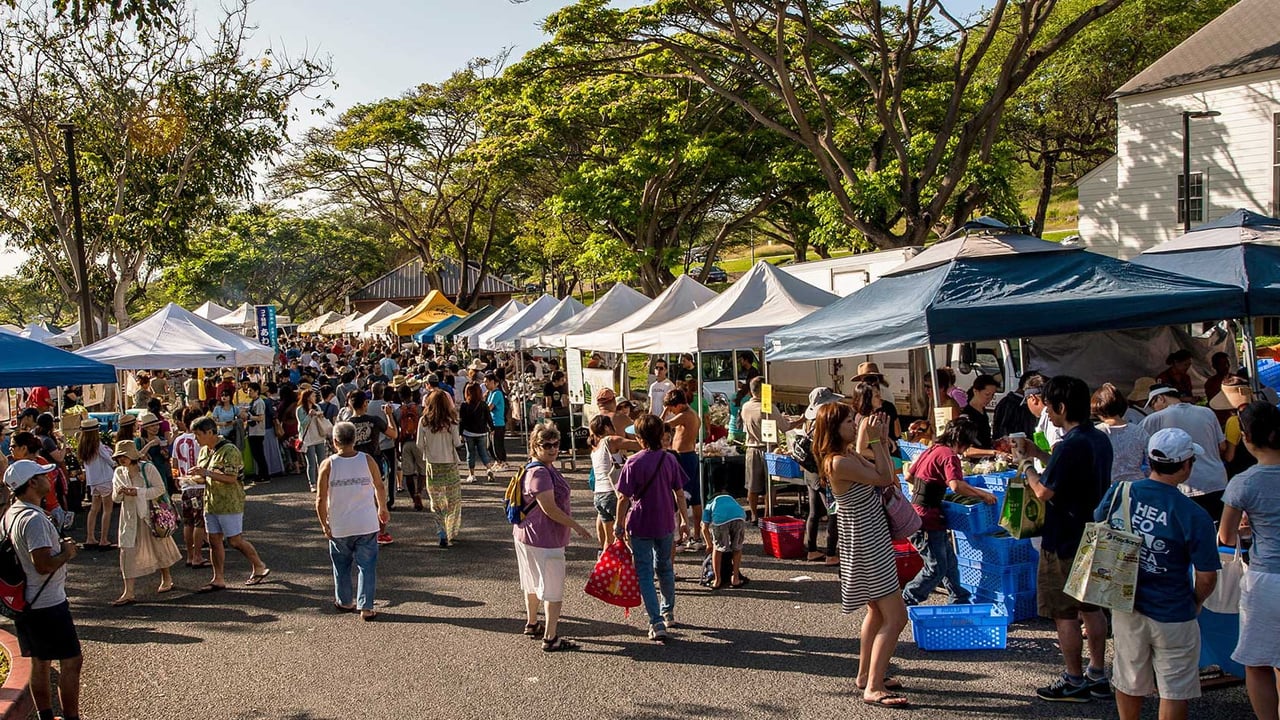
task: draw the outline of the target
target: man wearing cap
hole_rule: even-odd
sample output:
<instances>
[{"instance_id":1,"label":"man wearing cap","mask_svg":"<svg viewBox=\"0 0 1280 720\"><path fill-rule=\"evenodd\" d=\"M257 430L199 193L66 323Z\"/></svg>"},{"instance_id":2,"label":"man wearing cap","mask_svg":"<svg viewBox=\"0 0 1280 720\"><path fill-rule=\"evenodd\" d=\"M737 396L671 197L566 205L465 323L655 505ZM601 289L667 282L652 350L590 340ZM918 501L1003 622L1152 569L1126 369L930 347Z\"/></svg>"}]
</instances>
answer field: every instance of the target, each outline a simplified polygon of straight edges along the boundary
<instances>
[{"instance_id":1,"label":"man wearing cap","mask_svg":"<svg viewBox=\"0 0 1280 720\"><path fill-rule=\"evenodd\" d=\"M1114 657L1112 682L1116 691L1116 704L1121 720L1139 720L1144 698L1158 691L1160 699L1159 718L1187 718L1187 700L1201 696L1199 673L1200 631L1197 618L1202 604L1215 588L1220 561L1214 522L1205 510L1179 491L1205 452L1183 429L1165 428L1150 436L1147 451L1151 478L1113 486L1094 512L1094 519L1123 529L1117 493L1125 485L1129 486L1130 528L1143 538L1133 612L1113 611ZM1194 567L1194 581L1188 579Z\"/></svg>"},{"instance_id":2,"label":"man wearing cap","mask_svg":"<svg viewBox=\"0 0 1280 720\"><path fill-rule=\"evenodd\" d=\"M1226 470L1220 455L1225 449L1227 439L1212 409L1183 402L1181 398L1182 389L1172 385L1156 384L1149 390L1147 407L1155 411L1143 420L1142 426L1152 437L1160 430L1167 428L1178 428L1183 430L1206 451L1194 464L1188 477L1180 487L1183 493L1206 510L1215 522L1222 516L1222 496L1227 484Z\"/></svg>"},{"instance_id":3,"label":"man wearing cap","mask_svg":"<svg viewBox=\"0 0 1280 720\"><path fill-rule=\"evenodd\" d=\"M59 663L59 696L64 719L78 720L82 653L66 594L66 564L76 557L77 547L73 540L62 537L41 508L40 501L50 492L52 466L19 459L9 466L4 475L4 483L14 496L14 501L5 514L2 530L12 542L26 579L25 598L28 607L15 621L15 630L22 656L32 658L31 692L40 720L51 720L53 716L52 690L50 674L54 660Z\"/></svg>"},{"instance_id":4,"label":"man wearing cap","mask_svg":"<svg viewBox=\"0 0 1280 720\"><path fill-rule=\"evenodd\" d=\"M1034 435L1038 417L1030 411L1025 402L1025 391L1030 378L1040 375L1038 371L1032 370L1023 373L1019 378L1019 384L1016 390L1008 393L998 402L994 410L993 431L993 438L1004 438L1016 433L1022 433L1028 436Z\"/></svg>"}]
</instances>

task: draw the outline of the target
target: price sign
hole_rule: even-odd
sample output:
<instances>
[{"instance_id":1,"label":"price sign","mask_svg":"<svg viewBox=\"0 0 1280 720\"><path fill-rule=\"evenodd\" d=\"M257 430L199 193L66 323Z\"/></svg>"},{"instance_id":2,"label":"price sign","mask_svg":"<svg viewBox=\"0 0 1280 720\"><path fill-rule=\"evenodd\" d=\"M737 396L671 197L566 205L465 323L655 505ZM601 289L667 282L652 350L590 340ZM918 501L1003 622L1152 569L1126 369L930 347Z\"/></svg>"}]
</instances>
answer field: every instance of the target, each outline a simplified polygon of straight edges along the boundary
<instances>
[{"instance_id":1,"label":"price sign","mask_svg":"<svg viewBox=\"0 0 1280 720\"><path fill-rule=\"evenodd\" d=\"M773 414L772 399L772 388L770 384L761 384L761 398L762 412L765 414Z\"/></svg>"},{"instance_id":2,"label":"price sign","mask_svg":"<svg viewBox=\"0 0 1280 720\"><path fill-rule=\"evenodd\" d=\"M761 422L761 438L763 442L776 444L778 442L777 437L777 422L772 419L763 419Z\"/></svg>"}]
</instances>

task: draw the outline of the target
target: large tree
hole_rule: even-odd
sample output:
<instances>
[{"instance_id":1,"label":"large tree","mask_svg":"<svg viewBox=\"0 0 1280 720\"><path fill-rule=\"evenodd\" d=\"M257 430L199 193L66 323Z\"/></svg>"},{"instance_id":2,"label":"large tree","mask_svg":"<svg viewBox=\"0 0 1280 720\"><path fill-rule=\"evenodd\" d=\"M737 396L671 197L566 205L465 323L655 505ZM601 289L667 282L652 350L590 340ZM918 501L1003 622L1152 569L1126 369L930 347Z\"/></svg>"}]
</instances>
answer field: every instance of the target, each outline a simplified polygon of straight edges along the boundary
<instances>
[{"instance_id":1,"label":"large tree","mask_svg":"<svg viewBox=\"0 0 1280 720\"><path fill-rule=\"evenodd\" d=\"M327 65L312 58L291 59L269 52L251 58L245 47L251 37L246 0L224 9L212 34L178 1L152 24L121 26L102 14L83 22L53 13L46 3L31 0L20 7L0 11L0 151L0 232L49 267L61 291L74 298L81 291L68 260L75 250L61 122L75 126L86 245L92 273L104 273L111 288L110 312L121 326L129 324L129 302L155 270L184 253L189 234L217 215L220 199L251 196L255 166L282 148L294 98L325 85L330 75Z\"/></svg>"}]
</instances>

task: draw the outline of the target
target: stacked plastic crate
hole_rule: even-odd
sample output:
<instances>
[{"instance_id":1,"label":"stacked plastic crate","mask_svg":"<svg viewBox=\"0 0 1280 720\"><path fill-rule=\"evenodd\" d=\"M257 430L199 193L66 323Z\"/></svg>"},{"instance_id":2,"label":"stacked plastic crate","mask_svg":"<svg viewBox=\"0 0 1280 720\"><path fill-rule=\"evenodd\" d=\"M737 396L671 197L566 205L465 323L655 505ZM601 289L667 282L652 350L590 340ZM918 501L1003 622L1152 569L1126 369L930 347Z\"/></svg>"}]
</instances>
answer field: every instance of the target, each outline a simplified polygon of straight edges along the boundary
<instances>
[{"instance_id":1,"label":"stacked plastic crate","mask_svg":"<svg viewBox=\"0 0 1280 720\"><path fill-rule=\"evenodd\" d=\"M974 593L976 602L992 604L1013 623L1036 617L1036 577L1038 554L1030 541L1010 537L999 525L1000 502L993 505L966 505L944 502L944 515L954 533L962 585ZM1002 499L1008 482L1017 473L1009 471L965 478L970 484L987 489Z\"/></svg>"}]
</instances>

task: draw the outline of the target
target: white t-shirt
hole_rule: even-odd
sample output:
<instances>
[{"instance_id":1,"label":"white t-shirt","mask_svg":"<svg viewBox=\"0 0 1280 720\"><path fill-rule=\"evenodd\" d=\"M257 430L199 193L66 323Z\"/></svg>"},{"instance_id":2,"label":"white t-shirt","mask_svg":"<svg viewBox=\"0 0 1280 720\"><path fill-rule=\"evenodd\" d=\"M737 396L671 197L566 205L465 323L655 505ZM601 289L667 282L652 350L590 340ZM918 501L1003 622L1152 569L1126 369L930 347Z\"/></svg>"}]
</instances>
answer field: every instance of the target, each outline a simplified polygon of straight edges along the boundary
<instances>
[{"instance_id":1,"label":"white t-shirt","mask_svg":"<svg viewBox=\"0 0 1280 720\"><path fill-rule=\"evenodd\" d=\"M379 532L378 512L375 489L368 465L368 455L358 451L353 457L329 456L328 510L330 531L334 539Z\"/></svg>"},{"instance_id":2,"label":"white t-shirt","mask_svg":"<svg viewBox=\"0 0 1280 720\"><path fill-rule=\"evenodd\" d=\"M667 393L674 389L674 384L669 380L653 382L649 389L650 409L650 413L656 415L660 414L663 407L663 402Z\"/></svg>"},{"instance_id":3,"label":"white t-shirt","mask_svg":"<svg viewBox=\"0 0 1280 720\"><path fill-rule=\"evenodd\" d=\"M66 589L67 565L61 565L51 576L37 573L30 551L43 548L53 548L52 556L56 557L63 552L58 532L41 507L16 499L6 513L0 530L10 533L17 556L26 576L25 600L30 604L38 592L39 596L29 607L35 609L54 607L67 601ZM47 579L47 585L40 589Z\"/></svg>"},{"instance_id":4,"label":"white t-shirt","mask_svg":"<svg viewBox=\"0 0 1280 720\"><path fill-rule=\"evenodd\" d=\"M199 445L193 433L188 432L180 435L173 442L171 453L178 467L179 474L186 475L192 467L196 465L199 452Z\"/></svg>"},{"instance_id":5,"label":"white t-shirt","mask_svg":"<svg viewBox=\"0 0 1280 720\"><path fill-rule=\"evenodd\" d=\"M616 479L624 460L620 453L614 453L610 451L609 444L612 438L608 437L602 438L591 454L592 466L595 478L594 493L614 492Z\"/></svg>"},{"instance_id":6,"label":"white t-shirt","mask_svg":"<svg viewBox=\"0 0 1280 720\"><path fill-rule=\"evenodd\" d=\"M1178 402L1146 417L1141 425L1151 435L1164 428L1180 428L1189 434L1193 441L1204 448L1204 455L1195 460L1188 480L1178 488L1187 496L1195 496L1225 490L1227 483L1226 471L1220 455L1220 444L1225 441L1225 434L1214 413L1210 408Z\"/></svg>"}]
</instances>

